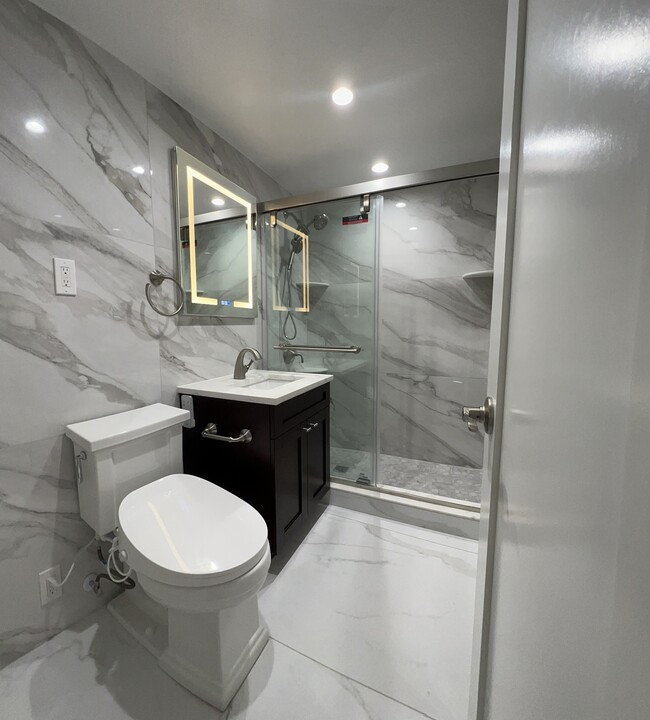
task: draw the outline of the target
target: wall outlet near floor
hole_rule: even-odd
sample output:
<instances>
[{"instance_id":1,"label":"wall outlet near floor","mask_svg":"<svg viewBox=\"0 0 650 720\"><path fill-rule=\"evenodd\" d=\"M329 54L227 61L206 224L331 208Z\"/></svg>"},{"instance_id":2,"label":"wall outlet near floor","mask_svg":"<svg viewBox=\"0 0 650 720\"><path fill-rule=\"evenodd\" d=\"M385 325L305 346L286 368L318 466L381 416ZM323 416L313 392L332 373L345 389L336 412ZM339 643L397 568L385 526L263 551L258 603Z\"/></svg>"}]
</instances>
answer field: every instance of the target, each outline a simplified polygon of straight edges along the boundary
<instances>
[{"instance_id":1,"label":"wall outlet near floor","mask_svg":"<svg viewBox=\"0 0 650 720\"><path fill-rule=\"evenodd\" d=\"M77 292L76 283L76 276L75 261L70 259L53 258L54 274L55 294L60 295L67 295L76 296Z\"/></svg>"},{"instance_id":2,"label":"wall outlet near floor","mask_svg":"<svg viewBox=\"0 0 650 720\"><path fill-rule=\"evenodd\" d=\"M48 579L52 579L55 583L61 583L61 572L60 565L57 565L39 573L39 580L41 605L44 606L54 601L62 596L62 588L53 586L48 581Z\"/></svg>"}]
</instances>

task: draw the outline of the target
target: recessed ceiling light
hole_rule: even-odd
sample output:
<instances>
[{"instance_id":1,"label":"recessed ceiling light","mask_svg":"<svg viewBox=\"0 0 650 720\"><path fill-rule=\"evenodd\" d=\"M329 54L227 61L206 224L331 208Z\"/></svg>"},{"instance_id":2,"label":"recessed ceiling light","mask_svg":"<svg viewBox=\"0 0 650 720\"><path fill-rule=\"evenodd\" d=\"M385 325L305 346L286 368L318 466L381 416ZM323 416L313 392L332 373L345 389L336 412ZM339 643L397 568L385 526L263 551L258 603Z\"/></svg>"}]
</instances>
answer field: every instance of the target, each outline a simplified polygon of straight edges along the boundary
<instances>
[{"instance_id":1,"label":"recessed ceiling light","mask_svg":"<svg viewBox=\"0 0 650 720\"><path fill-rule=\"evenodd\" d=\"M145 171L144 167L138 165L132 168L132 171L134 174L141 175L145 173Z\"/></svg>"},{"instance_id":2,"label":"recessed ceiling light","mask_svg":"<svg viewBox=\"0 0 650 720\"><path fill-rule=\"evenodd\" d=\"M339 106L343 106L347 105L351 103L354 97L354 93L349 88L345 87L339 87L332 93L331 97L333 102Z\"/></svg>"},{"instance_id":3,"label":"recessed ceiling light","mask_svg":"<svg viewBox=\"0 0 650 720\"><path fill-rule=\"evenodd\" d=\"M372 165L371 170L375 173L382 173L386 172L389 168L388 164L383 161L377 161Z\"/></svg>"},{"instance_id":4,"label":"recessed ceiling light","mask_svg":"<svg viewBox=\"0 0 650 720\"><path fill-rule=\"evenodd\" d=\"M415 231L419 228L416 226L411 226L408 230Z\"/></svg>"},{"instance_id":5,"label":"recessed ceiling light","mask_svg":"<svg viewBox=\"0 0 650 720\"><path fill-rule=\"evenodd\" d=\"M222 206L225 204L225 200L222 198L217 196L217 197L212 198L211 203L216 206Z\"/></svg>"},{"instance_id":6,"label":"recessed ceiling light","mask_svg":"<svg viewBox=\"0 0 650 720\"><path fill-rule=\"evenodd\" d=\"M25 122L25 128L32 133L37 134L41 134L45 132L45 125L41 122L35 119L31 119Z\"/></svg>"},{"instance_id":7,"label":"recessed ceiling light","mask_svg":"<svg viewBox=\"0 0 650 720\"><path fill-rule=\"evenodd\" d=\"M402 201L395 203L395 207L399 208L403 208L406 207L406 203Z\"/></svg>"}]
</instances>

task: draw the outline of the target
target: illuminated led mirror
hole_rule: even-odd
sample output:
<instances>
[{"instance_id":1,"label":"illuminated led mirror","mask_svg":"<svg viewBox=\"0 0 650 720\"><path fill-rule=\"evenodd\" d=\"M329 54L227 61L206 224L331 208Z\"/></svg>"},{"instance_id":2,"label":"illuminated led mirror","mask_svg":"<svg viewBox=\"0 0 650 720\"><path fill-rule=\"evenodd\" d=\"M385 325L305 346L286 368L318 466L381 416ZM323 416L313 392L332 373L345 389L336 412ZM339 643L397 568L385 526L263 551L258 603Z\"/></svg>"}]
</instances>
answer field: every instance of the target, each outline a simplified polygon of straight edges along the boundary
<instances>
[{"instance_id":1,"label":"illuminated led mirror","mask_svg":"<svg viewBox=\"0 0 650 720\"><path fill-rule=\"evenodd\" d=\"M179 278L186 298L183 314L194 316L253 317L257 315L255 297L255 243L254 214L256 199L237 185L178 147L173 150L176 203Z\"/></svg>"}]
</instances>

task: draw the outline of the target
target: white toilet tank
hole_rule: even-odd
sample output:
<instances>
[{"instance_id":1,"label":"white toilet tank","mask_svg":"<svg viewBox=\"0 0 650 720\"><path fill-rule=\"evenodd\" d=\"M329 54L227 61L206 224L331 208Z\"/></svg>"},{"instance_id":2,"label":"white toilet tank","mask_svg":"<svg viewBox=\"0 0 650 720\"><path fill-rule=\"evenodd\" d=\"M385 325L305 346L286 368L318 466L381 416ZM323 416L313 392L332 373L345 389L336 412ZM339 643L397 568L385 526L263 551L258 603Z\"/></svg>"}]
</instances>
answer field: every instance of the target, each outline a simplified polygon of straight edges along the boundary
<instances>
[{"instance_id":1,"label":"white toilet tank","mask_svg":"<svg viewBox=\"0 0 650 720\"><path fill-rule=\"evenodd\" d=\"M77 480L81 518L100 535L111 533L117 525L118 509L121 502L131 491L167 475L182 473L182 424L191 417L188 411L158 403L154 405L66 426L66 435L74 442L74 451L78 469Z\"/></svg>"}]
</instances>

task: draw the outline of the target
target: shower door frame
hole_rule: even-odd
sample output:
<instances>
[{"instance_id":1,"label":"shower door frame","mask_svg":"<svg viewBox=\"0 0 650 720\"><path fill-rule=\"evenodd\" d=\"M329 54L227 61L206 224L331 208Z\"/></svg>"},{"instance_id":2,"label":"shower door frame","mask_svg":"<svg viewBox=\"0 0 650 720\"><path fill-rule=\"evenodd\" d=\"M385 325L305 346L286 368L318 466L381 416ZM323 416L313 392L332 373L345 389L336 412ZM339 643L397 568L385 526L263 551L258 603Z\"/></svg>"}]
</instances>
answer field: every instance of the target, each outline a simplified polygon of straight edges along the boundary
<instances>
[{"instance_id":1,"label":"shower door frame","mask_svg":"<svg viewBox=\"0 0 650 720\"><path fill-rule=\"evenodd\" d=\"M267 303L268 280L266 270L267 250L261 238L262 226L261 219L265 213L276 212L329 202L367 196L377 196L377 221L375 227L375 270L379 278L380 224L383 200L379 201L383 192L499 174L499 158L486 160L449 166L422 172L393 176L301 195L287 197L258 203L256 208L258 243L260 250L260 306L261 332L259 336L262 348L268 347L268 332L269 310ZM378 484L379 448L379 385L378 381L379 327L379 289L376 281L374 306L375 316L375 364L374 375L375 397L374 405L375 449L373 461L374 483L368 487L343 478L334 477L333 479L346 485L405 499L429 503L433 506L443 506L450 509L479 514L480 505L471 502Z\"/></svg>"}]
</instances>

